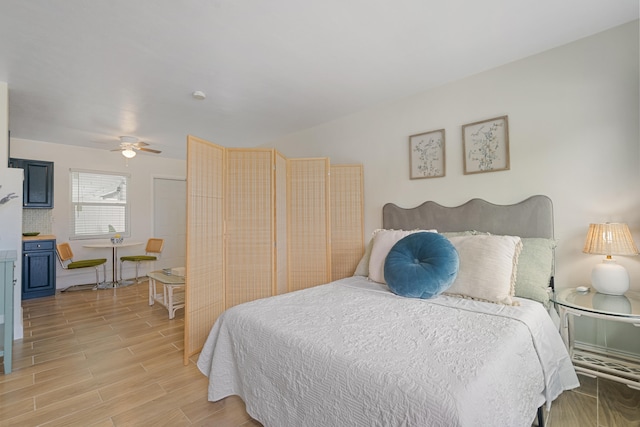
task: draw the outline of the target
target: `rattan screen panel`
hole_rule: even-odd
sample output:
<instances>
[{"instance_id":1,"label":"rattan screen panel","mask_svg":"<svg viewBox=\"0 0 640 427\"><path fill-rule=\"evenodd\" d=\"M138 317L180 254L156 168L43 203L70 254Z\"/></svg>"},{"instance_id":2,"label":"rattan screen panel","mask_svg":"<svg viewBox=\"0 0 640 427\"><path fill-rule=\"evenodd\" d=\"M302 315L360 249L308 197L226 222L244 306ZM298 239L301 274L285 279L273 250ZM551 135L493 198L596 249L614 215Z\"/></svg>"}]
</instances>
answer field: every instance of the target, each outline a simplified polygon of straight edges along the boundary
<instances>
[{"instance_id":1,"label":"rattan screen panel","mask_svg":"<svg viewBox=\"0 0 640 427\"><path fill-rule=\"evenodd\" d=\"M363 165L355 164L353 165L332 165L330 177L331 211L331 257L332 281L347 277L352 276L364 251L363 182Z\"/></svg>"},{"instance_id":2,"label":"rattan screen panel","mask_svg":"<svg viewBox=\"0 0 640 427\"><path fill-rule=\"evenodd\" d=\"M331 275L329 189L329 160L325 158L313 159L287 159L287 208L288 276L288 288L290 292L329 282Z\"/></svg>"},{"instance_id":3,"label":"rattan screen panel","mask_svg":"<svg viewBox=\"0 0 640 427\"><path fill-rule=\"evenodd\" d=\"M276 151L275 154L275 212L276 228L275 232L276 248L276 288L273 294L279 294L286 293L288 288L287 283L287 185L287 161L285 157Z\"/></svg>"},{"instance_id":4,"label":"rattan screen panel","mask_svg":"<svg viewBox=\"0 0 640 427\"><path fill-rule=\"evenodd\" d=\"M273 295L274 265L274 168L273 149L227 149L226 233L226 308L249 301Z\"/></svg>"},{"instance_id":5,"label":"rattan screen panel","mask_svg":"<svg viewBox=\"0 0 640 427\"><path fill-rule=\"evenodd\" d=\"M224 295L224 203L225 148L189 135L187 142L187 225L185 311L185 338L184 361L185 365L189 363L188 358L200 351L213 324L225 308Z\"/></svg>"}]
</instances>

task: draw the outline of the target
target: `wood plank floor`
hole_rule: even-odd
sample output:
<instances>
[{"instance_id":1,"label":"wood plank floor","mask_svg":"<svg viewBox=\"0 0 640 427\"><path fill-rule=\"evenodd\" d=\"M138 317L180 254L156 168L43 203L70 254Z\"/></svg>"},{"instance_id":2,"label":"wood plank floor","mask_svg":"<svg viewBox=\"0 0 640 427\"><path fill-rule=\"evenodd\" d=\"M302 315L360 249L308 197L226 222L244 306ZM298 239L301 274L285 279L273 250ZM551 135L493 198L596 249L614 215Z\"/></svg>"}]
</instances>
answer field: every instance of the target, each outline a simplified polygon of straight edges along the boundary
<instances>
[{"instance_id":1,"label":"wood plank floor","mask_svg":"<svg viewBox=\"0 0 640 427\"><path fill-rule=\"evenodd\" d=\"M0 426L237 426L252 427L261 425L247 414L242 399L233 396L213 404L206 399L207 380L195 366L196 356L187 367L182 365L184 314L180 309L174 319L169 321L166 309L159 305L149 306L147 282L120 289L69 291L52 297L23 301L25 339L15 342L13 372L9 375L0 375ZM578 390L564 393L553 405L545 421L551 427L591 426L614 427L640 426L640 393L617 383L580 377L582 385Z\"/></svg>"},{"instance_id":2,"label":"wood plank floor","mask_svg":"<svg viewBox=\"0 0 640 427\"><path fill-rule=\"evenodd\" d=\"M195 366L195 357L187 367L182 364L184 317L183 310L178 310L175 320L169 320L167 310L159 305L149 306L147 281L121 289L69 291L50 297L23 301L23 311L25 339L15 342L13 372L9 375L0 375L0 426L7 426L247 426L260 426L246 414L241 398L233 397L214 403L206 400L207 380Z\"/></svg>"}]
</instances>

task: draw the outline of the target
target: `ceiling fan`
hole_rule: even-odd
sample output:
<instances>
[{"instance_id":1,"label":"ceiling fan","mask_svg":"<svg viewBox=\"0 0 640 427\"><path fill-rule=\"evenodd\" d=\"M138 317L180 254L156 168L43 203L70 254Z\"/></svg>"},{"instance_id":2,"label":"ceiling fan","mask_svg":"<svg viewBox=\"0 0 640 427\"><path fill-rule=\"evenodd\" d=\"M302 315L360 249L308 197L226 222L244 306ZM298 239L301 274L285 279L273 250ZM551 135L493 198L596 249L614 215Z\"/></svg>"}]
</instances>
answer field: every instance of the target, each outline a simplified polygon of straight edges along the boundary
<instances>
[{"instance_id":1,"label":"ceiling fan","mask_svg":"<svg viewBox=\"0 0 640 427\"><path fill-rule=\"evenodd\" d=\"M120 151L127 158L131 158L135 157L137 151L142 151L156 154L161 153L161 151L149 148L146 148L149 144L138 140L138 138L130 136L120 136L120 147L110 151Z\"/></svg>"}]
</instances>

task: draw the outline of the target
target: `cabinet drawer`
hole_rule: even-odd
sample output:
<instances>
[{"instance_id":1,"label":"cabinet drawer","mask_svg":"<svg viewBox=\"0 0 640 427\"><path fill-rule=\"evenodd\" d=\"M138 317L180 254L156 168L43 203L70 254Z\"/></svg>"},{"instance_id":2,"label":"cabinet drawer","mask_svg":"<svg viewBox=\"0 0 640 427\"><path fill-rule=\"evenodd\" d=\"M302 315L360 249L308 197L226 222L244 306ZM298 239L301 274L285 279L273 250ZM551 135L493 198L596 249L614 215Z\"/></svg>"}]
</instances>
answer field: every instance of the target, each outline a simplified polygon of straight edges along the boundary
<instances>
[{"instance_id":1,"label":"cabinet drawer","mask_svg":"<svg viewBox=\"0 0 640 427\"><path fill-rule=\"evenodd\" d=\"M54 249L54 240L43 240L41 241L37 241L23 242L23 251L27 252L27 251L50 250Z\"/></svg>"}]
</instances>

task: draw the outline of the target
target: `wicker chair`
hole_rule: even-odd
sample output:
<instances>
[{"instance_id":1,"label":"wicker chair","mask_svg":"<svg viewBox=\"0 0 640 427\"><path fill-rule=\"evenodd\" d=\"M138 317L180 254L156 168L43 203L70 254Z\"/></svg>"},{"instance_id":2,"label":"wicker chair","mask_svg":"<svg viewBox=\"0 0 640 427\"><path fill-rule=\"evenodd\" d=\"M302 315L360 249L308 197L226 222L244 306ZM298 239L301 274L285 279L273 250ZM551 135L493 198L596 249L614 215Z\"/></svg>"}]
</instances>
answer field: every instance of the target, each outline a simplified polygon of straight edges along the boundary
<instances>
[{"instance_id":1,"label":"wicker chair","mask_svg":"<svg viewBox=\"0 0 640 427\"><path fill-rule=\"evenodd\" d=\"M92 267L96 269L96 283L93 289L97 289L100 285L98 267L102 265L104 281L106 281L106 265L107 259L103 258L95 259L89 259L74 261L73 257L74 257L72 250L68 242L56 244L56 250L57 256L63 269L70 270ZM80 285L75 285L65 289Z\"/></svg>"},{"instance_id":2,"label":"wicker chair","mask_svg":"<svg viewBox=\"0 0 640 427\"><path fill-rule=\"evenodd\" d=\"M153 261L157 260L157 255L159 255L162 251L164 243L164 239L154 238L150 238L147 243L144 255L140 255L124 256L120 257L120 279L123 280L122 274L124 262L135 262L136 270L135 280L139 283L139 265L143 262L149 261Z\"/></svg>"}]
</instances>

